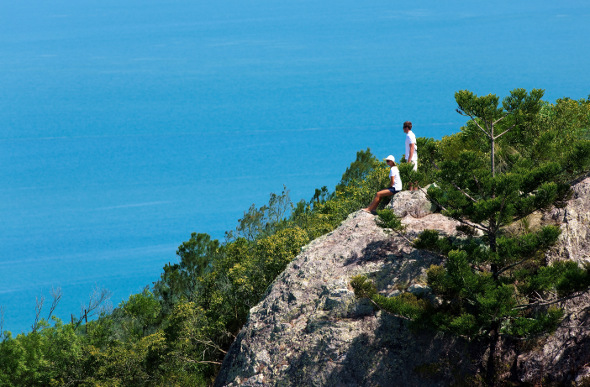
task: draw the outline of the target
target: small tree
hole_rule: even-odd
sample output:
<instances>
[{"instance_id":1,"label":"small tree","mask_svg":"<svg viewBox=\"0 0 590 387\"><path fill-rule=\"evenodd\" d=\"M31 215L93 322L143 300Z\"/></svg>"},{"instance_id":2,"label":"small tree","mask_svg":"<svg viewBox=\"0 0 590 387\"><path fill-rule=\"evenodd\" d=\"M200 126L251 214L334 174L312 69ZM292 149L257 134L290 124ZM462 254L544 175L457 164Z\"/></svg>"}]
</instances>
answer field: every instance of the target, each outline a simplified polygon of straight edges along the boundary
<instances>
[{"instance_id":1,"label":"small tree","mask_svg":"<svg viewBox=\"0 0 590 387\"><path fill-rule=\"evenodd\" d=\"M491 94L482 97L478 97L470 91L464 90L460 91L455 94L455 98L458 105L457 112L462 115L469 117L476 127L483 132L489 141L491 163L491 170L492 176L495 176L496 169L495 164L495 155L496 141L525 121L528 121L540 111L542 105L541 101L544 91L539 89L533 89L529 95L524 89L514 89L510 95L503 100L501 108L499 105L499 98L495 95Z\"/></svg>"},{"instance_id":2,"label":"small tree","mask_svg":"<svg viewBox=\"0 0 590 387\"><path fill-rule=\"evenodd\" d=\"M562 316L562 311L555 306L563 299L577 295L590 285L589 267L582 268L573 262L557 262L550 266L544 257L544 252L557 241L560 231L557 226L545 226L536 231L517 235L506 232L506 226L538 210L547 208L566 197L570 187L562 181L566 165L556 161L532 161L520 156L517 150L508 154L499 168L495 155L499 148L508 147L501 141L510 131L523 131L541 109L543 91L534 89L530 94L522 89L516 89L499 105L499 99L494 95L479 97L468 91L461 91L455 94L459 112L471 119L464 131L466 136L475 137L469 142L476 145L469 149L463 149L453 159L440 161L435 184L427 193L443 210L445 214L461 222L467 236L463 238L442 238L434 231L424 232L415 243L416 247L435 251L443 257L443 264L428 269L428 284L441 302L437 305L421 302L413 295L403 294L393 301L380 296L361 278L355 278L353 282L360 296L368 297L386 310L449 332L485 342L488 348L488 361L482 367L488 385L496 385L498 349L503 336L529 338L550 332L555 329ZM587 168L590 157L585 156L585 160L576 160ZM587 143L570 149L589 149Z\"/></svg>"},{"instance_id":3,"label":"small tree","mask_svg":"<svg viewBox=\"0 0 590 387\"><path fill-rule=\"evenodd\" d=\"M180 245L176 253L180 259L180 263L169 263L165 265L160 280L154 284L154 294L161 302L165 313L169 313L175 303L184 298L189 301L193 301L197 296L201 290L201 284L198 279L212 269L212 265L223 253L223 248L217 239L212 239L208 234L202 233L192 233L190 239Z\"/></svg>"},{"instance_id":4,"label":"small tree","mask_svg":"<svg viewBox=\"0 0 590 387\"><path fill-rule=\"evenodd\" d=\"M361 150L357 152L356 159L346 170L335 190L343 191L348 186L353 184L357 185L362 181L373 171L381 166L381 163L371 152L369 147L366 151Z\"/></svg>"}]
</instances>

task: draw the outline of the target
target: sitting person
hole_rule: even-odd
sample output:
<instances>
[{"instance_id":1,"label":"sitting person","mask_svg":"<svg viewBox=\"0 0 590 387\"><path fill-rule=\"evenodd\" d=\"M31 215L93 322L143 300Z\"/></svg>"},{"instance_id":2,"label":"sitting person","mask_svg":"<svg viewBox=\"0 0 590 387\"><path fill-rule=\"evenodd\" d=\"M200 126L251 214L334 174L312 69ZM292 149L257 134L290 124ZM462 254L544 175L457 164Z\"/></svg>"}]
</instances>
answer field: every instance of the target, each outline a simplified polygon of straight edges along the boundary
<instances>
[{"instance_id":1,"label":"sitting person","mask_svg":"<svg viewBox=\"0 0 590 387\"><path fill-rule=\"evenodd\" d=\"M398 192L402 190L402 183L399 170L395 162L394 156L390 155L384 159L389 166L391 167L389 175L390 179L390 187L386 189L382 190L378 192L373 200L368 207L363 209L363 211L371 213L375 211L381 199L388 196L391 196Z\"/></svg>"}]
</instances>

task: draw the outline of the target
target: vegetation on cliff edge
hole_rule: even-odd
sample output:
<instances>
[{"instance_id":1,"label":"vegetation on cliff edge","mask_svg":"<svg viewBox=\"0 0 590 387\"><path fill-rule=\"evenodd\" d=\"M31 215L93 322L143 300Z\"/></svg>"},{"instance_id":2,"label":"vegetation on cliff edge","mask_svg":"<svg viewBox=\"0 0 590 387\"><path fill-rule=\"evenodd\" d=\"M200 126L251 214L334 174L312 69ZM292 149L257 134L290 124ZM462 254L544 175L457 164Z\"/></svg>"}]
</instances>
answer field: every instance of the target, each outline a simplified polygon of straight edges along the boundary
<instances>
[{"instance_id":1,"label":"vegetation on cliff edge","mask_svg":"<svg viewBox=\"0 0 590 387\"><path fill-rule=\"evenodd\" d=\"M95 321L65 323L54 317L37 320L33 331L15 336L0 327L0 386L101 385L207 385L212 383L226 352L246 320L250 309L263 298L268 287L306 243L336 228L349 214L367 205L376 191L388 185L387 168L367 150L360 151L332 193L325 187L317 190L309 201L291 202L286 189L280 194L271 194L268 204L258 208L253 204L239 221L236 229L227 233L225 241L216 240L203 233L195 233L178 247L176 262L167 264L158 280L141 293L133 295L109 313L104 312ZM587 169L585 164L580 164L587 143L590 118L590 102L565 99L553 104L538 102L540 109L532 115L516 115L506 120L506 124L518 124L498 142L496 166L501 176L506 172L538 200L527 201L522 194L522 205L508 215L497 215L500 222L533 207L565 198L565 183ZM429 183L460 169L469 161L478 175L478 183L466 176L457 181L450 179L430 194L452 215L468 221L476 210L498 211L488 191L493 187L498 197L500 188L512 181L486 176L487 144L477 133L477 118L465 125L461 132L438 141L422 138L418 139L421 161L420 172L412 172L410 164L400 163L402 180ZM431 269L433 289L438 286L458 302L447 301L448 309L438 314L441 327L470 335L485 330L478 319L479 309L470 306L474 300L492 311L503 292L489 293L483 290L499 285L497 280L472 270L483 262L473 260L477 252L485 252L484 257L497 261L496 276L503 281L506 275L526 279L516 270L502 270L523 251L522 243L534 243L525 238L508 243L500 232L496 239L496 252L486 248L489 238L480 237L475 244L457 245L431 235L430 239L443 256L457 255L455 268L465 274L481 292L465 292L455 281L458 277L447 265ZM462 199L454 193L452 184L465 183L470 195L480 195L487 203L481 206L472 203L466 208L473 212L456 212L455 202ZM526 251L533 256L530 267L538 276L539 282L529 283L530 288L539 289L543 278L553 276L544 270L535 247ZM400 313L411 316L424 310L423 302L409 299ZM518 334L518 329L528 329L526 322L535 317L534 308L528 308L519 324L511 324L510 334ZM550 186L536 185L536 176L544 178L550 172ZM469 185L483 183L481 192ZM537 175L529 175L530 171L543 167ZM489 225L485 217L478 224ZM507 331L501 323L499 332ZM547 238L554 239L549 229Z\"/></svg>"}]
</instances>

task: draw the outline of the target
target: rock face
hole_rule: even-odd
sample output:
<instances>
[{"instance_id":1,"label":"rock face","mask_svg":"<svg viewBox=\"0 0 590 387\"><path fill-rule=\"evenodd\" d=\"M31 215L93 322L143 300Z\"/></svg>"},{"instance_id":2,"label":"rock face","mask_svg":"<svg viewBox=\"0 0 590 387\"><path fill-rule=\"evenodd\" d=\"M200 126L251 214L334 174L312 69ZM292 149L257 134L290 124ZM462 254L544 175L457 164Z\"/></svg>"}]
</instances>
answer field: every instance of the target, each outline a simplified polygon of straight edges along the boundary
<instances>
[{"instance_id":1,"label":"rock face","mask_svg":"<svg viewBox=\"0 0 590 387\"><path fill-rule=\"evenodd\" d=\"M440 261L436 256L412 248L406 239L397 234L389 235L376 225L373 215L360 211L353 214L335 231L310 243L304 250L273 283L265 299L251 310L249 319L229 351L216 382L218 386L284 385L289 386L314 385L346 386L391 385L394 377L402 385L416 385L422 378L405 370L418 368L448 355L457 342L429 335L411 336L404 320L377 312L368 301L358 302L349 284L351 277L358 274L369 274L386 293L398 292L398 288L423 285L425 268ZM440 380L439 385L447 385L449 380Z\"/></svg>"},{"instance_id":2,"label":"rock face","mask_svg":"<svg viewBox=\"0 0 590 387\"><path fill-rule=\"evenodd\" d=\"M430 291L425 285L425 270L432 264L441 263L437 256L413 248L408 240L426 228L453 234L456 222L439 214L427 213L416 208L425 208L424 204L407 209L402 221L406 226L406 236L394 232L388 233L376 225L374 216L360 211L349 216L338 229L310 243L269 288L266 298L251 310L249 319L228 352L216 381L216 386L392 386L444 386L468 380L476 373L472 360L483 356L482 348L447 335L410 331L407 321L375 310L367 300L357 301L348 283L353 275L364 274L373 279L381 293L392 296L401 290L424 293ZM527 353L513 354L510 360L521 382L535 383L543 380L559 382L580 380L589 374L590 352L590 294L566 302L567 317L555 334ZM559 246L552 255L588 257L590 242L588 226L590 178L576 185L574 198L567 207L554 213L563 223L564 232Z\"/></svg>"},{"instance_id":3,"label":"rock face","mask_svg":"<svg viewBox=\"0 0 590 387\"><path fill-rule=\"evenodd\" d=\"M427 199L425 192L428 187L423 190L411 191L402 191L393 196L393 197L387 208L391 209L399 218L403 218L409 215L414 218L422 218L436 211L436 206Z\"/></svg>"},{"instance_id":4,"label":"rock face","mask_svg":"<svg viewBox=\"0 0 590 387\"><path fill-rule=\"evenodd\" d=\"M549 221L555 221L561 224L562 233L559 242L554 250L550 255L552 259L569 259L579 262L590 262L590 178L587 178L573 186L573 195L565 208L559 209L555 209L543 216Z\"/></svg>"},{"instance_id":5,"label":"rock face","mask_svg":"<svg viewBox=\"0 0 590 387\"><path fill-rule=\"evenodd\" d=\"M566 317L555 333L533 350L518 357L518 367L519 379L524 382L537 383L542 380L546 383L552 382L563 383L567 382L590 383L590 292L580 297L569 300L562 305L566 313ZM548 255L549 260L569 259L579 262L590 263L590 178L587 178L573 186L573 196L565 208L552 210L543 216L549 221L559 221L562 231L559 242Z\"/></svg>"}]
</instances>

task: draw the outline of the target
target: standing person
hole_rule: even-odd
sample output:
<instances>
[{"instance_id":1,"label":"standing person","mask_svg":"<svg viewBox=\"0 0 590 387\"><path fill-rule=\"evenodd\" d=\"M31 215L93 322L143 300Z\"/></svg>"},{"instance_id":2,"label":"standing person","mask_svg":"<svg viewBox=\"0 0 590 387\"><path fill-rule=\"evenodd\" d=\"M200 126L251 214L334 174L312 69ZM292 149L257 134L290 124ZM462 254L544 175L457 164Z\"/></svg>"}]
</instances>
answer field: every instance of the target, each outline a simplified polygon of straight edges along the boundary
<instances>
[{"instance_id":1,"label":"standing person","mask_svg":"<svg viewBox=\"0 0 590 387\"><path fill-rule=\"evenodd\" d=\"M390 155L384 159L390 167L390 171L389 175L390 181L390 187L386 189L382 190L378 192L373 200L368 207L363 209L363 211L371 213L376 209L381 199L388 196L391 196L402 190L402 183L399 170L395 162L394 156Z\"/></svg>"},{"instance_id":2,"label":"standing person","mask_svg":"<svg viewBox=\"0 0 590 387\"><path fill-rule=\"evenodd\" d=\"M418 162L416 137L412 130L412 124L409 120L403 123L403 130L406 134L405 144L405 148L407 161L413 164L413 170L417 172ZM410 182L409 187L410 191L417 190L418 186L417 182Z\"/></svg>"}]
</instances>

